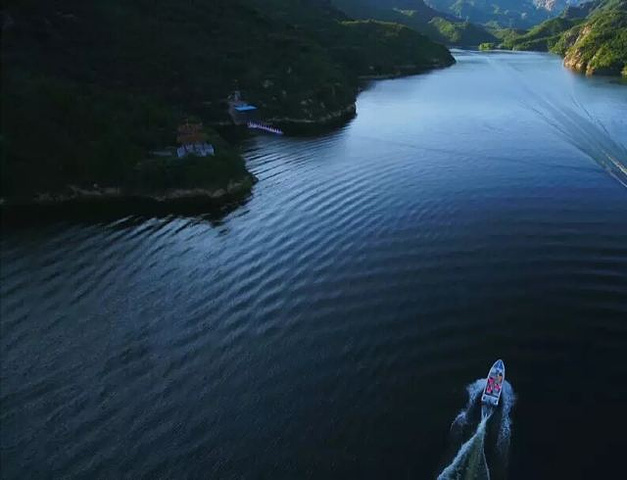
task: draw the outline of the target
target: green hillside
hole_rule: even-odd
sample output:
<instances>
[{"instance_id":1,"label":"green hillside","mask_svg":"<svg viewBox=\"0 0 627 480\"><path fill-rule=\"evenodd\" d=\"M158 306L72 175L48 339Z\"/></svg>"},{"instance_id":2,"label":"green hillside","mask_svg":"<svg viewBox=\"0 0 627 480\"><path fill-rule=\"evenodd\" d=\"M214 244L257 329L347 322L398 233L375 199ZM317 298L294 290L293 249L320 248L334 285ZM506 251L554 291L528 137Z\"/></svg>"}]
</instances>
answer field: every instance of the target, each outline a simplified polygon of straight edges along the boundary
<instances>
[{"instance_id":1,"label":"green hillside","mask_svg":"<svg viewBox=\"0 0 627 480\"><path fill-rule=\"evenodd\" d=\"M544 22L525 33L520 35L513 35L505 38L502 44L502 48L517 50L548 51L552 49L560 40L563 32L582 22L584 19L569 19L558 17Z\"/></svg>"},{"instance_id":2,"label":"green hillside","mask_svg":"<svg viewBox=\"0 0 627 480\"><path fill-rule=\"evenodd\" d=\"M476 46L483 42L495 41L495 37L483 27L460 19L452 15L443 13L433 9L420 0L332 0L336 6L352 17L362 19L372 19L403 24L426 35L433 40L449 45L464 46Z\"/></svg>"},{"instance_id":3,"label":"green hillside","mask_svg":"<svg viewBox=\"0 0 627 480\"><path fill-rule=\"evenodd\" d=\"M175 168L165 160L148 159L148 152L176 144L176 126L191 114L208 124L227 121L225 98L236 88L243 90L248 100L258 105L264 117L317 123L344 115L353 108L358 89L357 76L375 71L382 74L402 74L406 65L416 70L453 63L449 51L411 30L394 25L372 24L356 25L323 0L283 0L274 4L301 16L297 22L293 14L280 18L277 10L250 0L198 0L193 2L174 0L7 0L3 12L2 72L3 90L2 121L2 197L29 197L39 192L64 191L68 185L84 187L120 187L131 191L160 188L225 187L230 181L250 180L241 157L211 129L205 130L217 147L217 156L209 163L188 162Z\"/></svg>"},{"instance_id":4,"label":"green hillside","mask_svg":"<svg viewBox=\"0 0 627 480\"><path fill-rule=\"evenodd\" d=\"M358 76L385 75L419 72L429 68L451 65L455 61L446 48L404 25L390 21L377 21L386 19L352 20L350 16L333 7L329 0L246 0L271 18L292 24L306 32L331 55L336 62L347 67L349 71ZM322 11L323 15L311 15L318 10Z\"/></svg>"},{"instance_id":5,"label":"green hillside","mask_svg":"<svg viewBox=\"0 0 627 480\"><path fill-rule=\"evenodd\" d=\"M435 17L429 23L430 27L436 30L437 34L433 34L443 39L445 43L450 45L474 47L482 43L495 41L496 37L484 27L465 21L453 21L439 17Z\"/></svg>"},{"instance_id":6,"label":"green hillside","mask_svg":"<svg viewBox=\"0 0 627 480\"><path fill-rule=\"evenodd\" d=\"M606 7L593 12L585 22L565 32L559 42L555 45L553 50L565 56L565 66L587 74L621 74L627 77L627 2L623 1L619 3L608 3Z\"/></svg>"},{"instance_id":7,"label":"green hillside","mask_svg":"<svg viewBox=\"0 0 627 480\"><path fill-rule=\"evenodd\" d=\"M504 36L500 48L520 50L553 51L565 57L565 65L574 70L590 75L594 74L627 75L627 0L606 0L564 11L562 16L545 22L522 34L510 33Z\"/></svg>"},{"instance_id":8,"label":"green hillside","mask_svg":"<svg viewBox=\"0 0 627 480\"><path fill-rule=\"evenodd\" d=\"M489 1L483 0L427 0L428 4L438 10L453 15L458 18L478 24L490 24L495 27L506 28L529 28L541 22L557 15L569 3L576 3L575 1L559 0L493 0Z\"/></svg>"}]
</instances>

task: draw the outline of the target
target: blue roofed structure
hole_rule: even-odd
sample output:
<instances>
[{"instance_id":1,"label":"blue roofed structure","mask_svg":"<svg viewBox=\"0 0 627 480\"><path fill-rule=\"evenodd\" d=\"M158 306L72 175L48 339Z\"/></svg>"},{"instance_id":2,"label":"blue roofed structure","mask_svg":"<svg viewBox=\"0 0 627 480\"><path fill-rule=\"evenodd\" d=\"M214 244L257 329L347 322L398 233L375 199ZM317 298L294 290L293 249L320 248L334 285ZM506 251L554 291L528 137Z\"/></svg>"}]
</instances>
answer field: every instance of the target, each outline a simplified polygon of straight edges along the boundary
<instances>
[{"instance_id":1,"label":"blue roofed structure","mask_svg":"<svg viewBox=\"0 0 627 480\"><path fill-rule=\"evenodd\" d=\"M256 121L257 107L243 100L240 90L235 92L229 96L229 114L233 122L237 125L245 125L249 122Z\"/></svg>"},{"instance_id":2,"label":"blue roofed structure","mask_svg":"<svg viewBox=\"0 0 627 480\"><path fill-rule=\"evenodd\" d=\"M234 106L234 109L239 112L249 112L257 110L257 107L249 104L243 104L245 105L240 105Z\"/></svg>"}]
</instances>

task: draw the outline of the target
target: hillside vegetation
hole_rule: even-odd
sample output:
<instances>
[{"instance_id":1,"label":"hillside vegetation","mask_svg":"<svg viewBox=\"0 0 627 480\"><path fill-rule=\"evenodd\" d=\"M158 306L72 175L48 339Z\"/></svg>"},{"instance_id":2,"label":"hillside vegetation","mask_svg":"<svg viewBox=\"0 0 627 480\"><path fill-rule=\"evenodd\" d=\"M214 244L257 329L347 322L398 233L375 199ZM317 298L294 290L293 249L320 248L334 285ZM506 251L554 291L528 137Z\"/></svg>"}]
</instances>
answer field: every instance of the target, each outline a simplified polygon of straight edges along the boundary
<instances>
[{"instance_id":1,"label":"hillside vegetation","mask_svg":"<svg viewBox=\"0 0 627 480\"><path fill-rule=\"evenodd\" d=\"M345 115L354 107L359 75L403 73L408 65L417 71L454 62L447 49L402 26L376 23L355 24L324 0L280 0L273 3L250 0L197 0L193 2L173 0L7 0L3 12L2 72L3 90L2 119L2 198L31 197L37 193L63 191L69 185L91 188L94 184L132 189L215 187L250 178L239 155L211 129L205 129L217 147L217 156L201 165L194 161L177 166L147 158L148 152L175 144L176 126L191 114L208 124L227 121L225 99L237 87L269 118L287 118L294 121L319 122Z\"/></svg>"},{"instance_id":2,"label":"hillside vegetation","mask_svg":"<svg viewBox=\"0 0 627 480\"><path fill-rule=\"evenodd\" d=\"M558 17L542 23L523 34L506 36L502 44L502 48L517 50L544 51L549 51L559 42L562 36L563 32L582 22L584 19L569 19Z\"/></svg>"},{"instance_id":3,"label":"hillside vegetation","mask_svg":"<svg viewBox=\"0 0 627 480\"><path fill-rule=\"evenodd\" d=\"M568 5L576 5L580 0L493 0L489 1L481 0L427 0L428 4L438 10L453 15L458 18L479 24L489 24L494 27L503 28L530 28L541 22L557 15Z\"/></svg>"},{"instance_id":4,"label":"hillside vegetation","mask_svg":"<svg viewBox=\"0 0 627 480\"><path fill-rule=\"evenodd\" d=\"M336 62L347 67L349 71L358 76L389 75L417 72L430 68L446 66L455 62L446 48L402 24L384 19L368 19L361 21L359 16L348 15L335 8L329 0L245 0L274 19L294 25L305 32L326 50ZM317 11L321 11L322 15L311 15Z\"/></svg>"},{"instance_id":5,"label":"hillside vegetation","mask_svg":"<svg viewBox=\"0 0 627 480\"><path fill-rule=\"evenodd\" d=\"M627 75L627 0L602 0L587 5L565 10L562 16L545 22L522 34L511 32L504 36L499 48L520 50L552 51L565 57L565 65L574 70L588 74Z\"/></svg>"},{"instance_id":6,"label":"hillside vegetation","mask_svg":"<svg viewBox=\"0 0 627 480\"><path fill-rule=\"evenodd\" d=\"M423 0L332 0L335 5L347 14L355 18L364 19L372 19L403 24L426 35L433 40L449 45L464 46L476 46L483 42L495 41L495 37L483 27L463 20L452 15L440 12L425 4Z\"/></svg>"},{"instance_id":7,"label":"hillside vegetation","mask_svg":"<svg viewBox=\"0 0 627 480\"><path fill-rule=\"evenodd\" d=\"M593 12L585 22L565 32L559 42L554 46L553 50L565 56L565 66L587 74L621 74L627 77L627 2L618 3L609 4L604 8Z\"/></svg>"}]
</instances>

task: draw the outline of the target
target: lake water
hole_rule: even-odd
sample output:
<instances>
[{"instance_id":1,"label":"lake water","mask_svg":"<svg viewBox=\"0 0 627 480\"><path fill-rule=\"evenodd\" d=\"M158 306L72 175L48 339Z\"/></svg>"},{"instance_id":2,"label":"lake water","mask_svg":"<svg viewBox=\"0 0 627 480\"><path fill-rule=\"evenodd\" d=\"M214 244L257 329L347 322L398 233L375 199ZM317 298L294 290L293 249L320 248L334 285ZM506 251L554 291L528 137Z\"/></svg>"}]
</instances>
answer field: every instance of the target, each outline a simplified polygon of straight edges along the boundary
<instances>
[{"instance_id":1,"label":"lake water","mask_svg":"<svg viewBox=\"0 0 627 480\"><path fill-rule=\"evenodd\" d=\"M254 137L245 145L250 170L260 178L249 201L218 222L202 216L133 217L104 222L53 222L3 231L1 246L1 365L0 404L1 476L7 479L45 478L378 479L425 479L436 478L477 425L459 437L450 426L467 401L467 386L485 375L494 360L504 358L512 390L508 452L497 448L496 416L488 420L484 447L493 479L620 478L627 439L627 192L620 169L627 141L627 87L609 79L580 77L562 68L560 58L544 54L456 52L456 66L420 76L372 83L359 97L357 118L341 130L315 138Z\"/></svg>"}]
</instances>

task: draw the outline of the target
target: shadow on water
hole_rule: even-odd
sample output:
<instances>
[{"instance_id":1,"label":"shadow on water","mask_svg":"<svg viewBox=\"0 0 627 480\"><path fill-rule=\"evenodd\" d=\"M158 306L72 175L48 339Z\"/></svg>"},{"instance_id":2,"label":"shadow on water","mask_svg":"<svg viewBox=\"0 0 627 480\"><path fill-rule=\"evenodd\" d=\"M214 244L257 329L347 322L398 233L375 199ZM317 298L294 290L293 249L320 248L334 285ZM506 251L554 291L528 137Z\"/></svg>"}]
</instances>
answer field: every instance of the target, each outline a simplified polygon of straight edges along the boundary
<instances>
[{"instance_id":1,"label":"shadow on water","mask_svg":"<svg viewBox=\"0 0 627 480\"><path fill-rule=\"evenodd\" d=\"M160 202L138 198L98 201L71 201L58 204L39 204L0 206L0 223L3 228L19 228L64 222L79 223L89 225L107 223L121 219L134 219L134 223L139 224L149 218L163 218L175 216L195 217L202 221L208 222L215 226L219 226L226 217L249 201L250 195L242 197L234 196L225 202L213 202L209 200L199 199L180 200L168 202Z\"/></svg>"},{"instance_id":2,"label":"shadow on water","mask_svg":"<svg viewBox=\"0 0 627 480\"><path fill-rule=\"evenodd\" d=\"M457 416L451 425L448 457L452 459L438 476L438 480L484 480L492 478L501 479L506 477L511 435L511 410L515 402L515 396L510 383L505 382L500 404L498 407L482 404L481 395L485 386L486 379L479 379L467 386L468 400L466 405Z\"/></svg>"}]
</instances>

